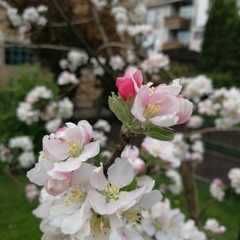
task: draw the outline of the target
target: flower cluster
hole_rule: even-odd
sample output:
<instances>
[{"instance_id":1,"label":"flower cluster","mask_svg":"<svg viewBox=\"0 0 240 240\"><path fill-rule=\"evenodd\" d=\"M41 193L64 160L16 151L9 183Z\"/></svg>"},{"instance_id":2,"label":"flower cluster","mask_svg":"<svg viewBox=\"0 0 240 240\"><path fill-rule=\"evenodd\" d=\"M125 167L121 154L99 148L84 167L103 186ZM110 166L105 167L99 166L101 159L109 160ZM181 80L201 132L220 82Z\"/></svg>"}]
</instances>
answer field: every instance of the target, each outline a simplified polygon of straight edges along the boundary
<instances>
[{"instance_id":1,"label":"flower cluster","mask_svg":"<svg viewBox=\"0 0 240 240\"><path fill-rule=\"evenodd\" d=\"M16 114L19 120L26 123L28 125L32 124L39 121L40 119L46 122L45 129L49 132L56 131L61 125L63 120L70 118L73 114L73 103L66 97L62 99L57 101L53 101L53 95L52 90L47 88L44 86L37 86L31 90L26 96L24 102L20 102L16 110Z\"/></svg>"},{"instance_id":2,"label":"flower cluster","mask_svg":"<svg viewBox=\"0 0 240 240\"><path fill-rule=\"evenodd\" d=\"M33 166L34 163L35 165L35 156L33 150L33 144L31 139L27 136L19 136L9 139L9 141L8 146L4 146L2 143L0 146L0 161L8 164L9 165L17 165L24 169L28 169Z\"/></svg>"},{"instance_id":3,"label":"flower cluster","mask_svg":"<svg viewBox=\"0 0 240 240\"><path fill-rule=\"evenodd\" d=\"M162 68L166 70L170 67L169 66L170 61L167 55L165 55L165 54L152 51L149 51L148 58L143 61L141 65L141 69L145 72L148 72L149 74L158 73L161 68L162 70Z\"/></svg>"},{"instance_id":4,"label":"flower cluster","mask_svg":"<svg viewBox=\"0 0 240 240\"><path fill-rule=\"evenodd\" d=\"M240 194L240 168L233 168L229 171L228 176L229 180L230 178L231 183L230 183L232 188L234 189L237 194Z\"/></svg>"},{"instance_id":5,"label":"flower cluster","mask_svg":"<svg viewBox=\"0 0 240 240\"><path fill-rule=\"evenodd\" d=\"M161 84L155 87L151 86L153 84L142 85L143 78L142 77L141 71L133 68L129 68L126 72L123 77L117 78L116 84L118 88L118 93L121 99L125 101L133 97L133 102L130 108L130 113L140 124L142 128L146 127L148 123L161 127L167 127L182 123L187 121L192 113L192 103L186 99L182 98L179 94L181 90L182 86L179 84L179 80L174 80L172 84L168 86L165 84ZM120 118L122 118L118 114L115 109L112 108L113 112ZM111 109L111 103L110 106Z\"/></svg>"},{"instance_id":6,"label":"flower cluster","mask_svg":"<svg viewBox=\"0 0 240 240\"><path fill-rule=\"evenodd\" d=\"M224 226L220 226L219 222L215 219L207 219L207 220L204 226L204 229L209 231L213 233L222 234L224 234L226 231L226 227Z\"/></svg>"},{"instance_id":7,"label":"flower cluster","mask_svg":"<svg viewBox=\"0 0 240 240\"><path fill-rule=\"evenodd\" d=\"M17 9L10 6L7 2L2 0L1 2L0 0L0 5L5 8L7 16L9 20L13 26L18 28L19 34L19 40L22 42L29 42L29 38L28 34L32 27L42 27L46 25L47 23L47 18L43 15L48 11L48 7L45 5L40 5L37 7L33 7L33 6L25 8L22 13L19 13Z\"/></svg>"},{"instance_id":8,"label":"flower cluster","mask_svg":"<svg viewBox=\"0 0 240 240\"><path fill-rule=\"evenodd\" d=\"M211 195L212 195L212 197L219 201L222 201L225 195L224 188L225 188L223 183L221 179L217 178L215 179L214 179L210 185L210 186L209 190Z\"/></svg>"},{"instance_id":9,"label":"flower cluster","mask_svg":"<svg viewBox=\"0 0 240 240\"><path fill-rule=\"evenodd\" d=\"M111 125L105 120L103 119L99 119L93 126L94 130L93 131L93 139L95 140L99 140L102 147L105 147L107 143L108 137L107 138L106 133L109 133L111 129Z\"/></svg>"},{"instance_id":10,"label":"flower cluster","mask_svg":"<svg viewBox=\"0 0 240 240\"><path fill-rule=\"evenodd\" d=\"M189 220L185 222L185 217L183 213L181 213L179 209L171 209L169 200L166 198L164 202L159 202L152 206L149 212L143 212L144 219L143 220L140 228L146 235L150 237L154 237L154 239L160 240L164 239L165 240L177 239L188 240L194 239L203 240L207 240L206 236L203 232L199 231L195 224L193 220Z\"/></svg>"},{"instance_id":11,"label":"flower cluster","mask_svg":"<svg viewBox=\"0 0 240 240\"><path fill-rule=\"evenodd\" d=\"M194 78L183 78L182 81L184 87L182 92L183 96L187 98L192 100L193 102L198 103L203 96L206 95L207 95L213 91L212 80L203 75L199 75Z\"/></svg>"},{"instance_id":12,"label":"flower cluster","mask_svg":"<svg viewBox=\"0 0 240 240\"><path fill-rule=\"evenodd\" d=\"M100 147L99 141L92 141L93 137L93 130L91 125L87 121L83 120L76 125L72 123L66 123L66 127L60 129L56 132L43 138L43 150L39 157L39 161L32 170L27 173L28 178L34 183L38 185L43 186L47 193L45 198L34 212L36 216L42 218L41 230L44 232L43 239L57 239L62 234L71 239L116 239L120 237L142 239L141 235L134 229L141 219L141 212L144 211L161 199L160 191L152 190L155 181L148 182L140 187L136 187L133 183L135 174L132 166L127 158L117 158L114 164L109 167L105 176L103 164L98 167L90 164L91 160L99 153ZM127 221L132 227L128 228L124 225Z\"/></svg>"}]
</instances>

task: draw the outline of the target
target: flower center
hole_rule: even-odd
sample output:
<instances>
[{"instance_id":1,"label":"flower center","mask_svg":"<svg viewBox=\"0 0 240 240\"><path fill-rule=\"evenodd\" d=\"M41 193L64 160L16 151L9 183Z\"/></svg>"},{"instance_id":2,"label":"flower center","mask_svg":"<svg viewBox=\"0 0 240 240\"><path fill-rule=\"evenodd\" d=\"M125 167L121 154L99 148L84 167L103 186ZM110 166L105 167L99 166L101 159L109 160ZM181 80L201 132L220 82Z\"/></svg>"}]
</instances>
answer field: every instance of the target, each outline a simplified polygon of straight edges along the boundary
<instances>
[{"instance_id":1,"label":"flower center","mask_svg":"<svg viewBox=\"0 0 240 240\"><path fill-rule=\"evenodd\" d=\"M70 156L75 158L79 156L82 153L83 149L81 146L82 145L78 142L71 141L67 141L66 144L70 147L67 149L67 153L68 152Z\"/></svg>"},{"instance_id":2,"label":"flower center","mask_svg":"<svg viewBox=\"0 0 240 240\"><path fill-rule=\"evenodd\" d=\"M154 224L157 230L161 230L163 226L163 223L160 221L156 221L155 224Z\"/></svg>"},{"instance_id":3,"label":"flower center","mask_svg":"<svg viewBox=\"0 0 240 240\"><path fill-rule=\"evenodd\" d=\"M147 119L154 117L155 117L155 114L162 109L155 101L154 103L150 104L149 103L144 111L143 116Z\"/></svg>"},{"instance_id":4,"label":"flower center","mask_svg":"<svg viewBox=\"0 0 240 240\"><path fill-rule=\"evenodd\" d=\"M106 231L105 229L106 225L107 227L109 226L109 222L107 220L109 219L106 219L102 216L95 213L93 213L93 215L90 221L90 226L92 234L93 239L94 238L98 238L100 233L103 232L104 235L106 235Z\"/></svg>"},{"instance_id":5,"label":"flower center","mask_svg":"<svg viewBox=\"0 0 240 240\"><path fill-rule=\"evenodd\" d=\"M69 191L64 193L64 197L67 197L67 201L66 199L65 204L67 206L69 206L70 203L74 203L78 201L83 202L85 201L86 195L86 194L82 193L80 189L75 186L71 188L73 189Z\"/></svg>"},{"instance_id":6,"label":"flower center","mask_svg":"<svg viewBox=\"0 0 240 240\"><path fill-rule=\"evenodd\" d=\"M109 184L104 186L105 197L107 202L113 202L119 198L119 188L115 185L111 186L113 185Z\"/></svg>"},{"instance_id":7,"label":"flower center","mask_svg":"<svg viewBox=\"0 0 240 240\"><path fill-rule=\"evenodd\" d=\"M126 213L128 214L126 214L133 227L134 227L138 226L136 225L142 222L142 216L138 210L131 210Z\"/></svg>"}]
</instances>

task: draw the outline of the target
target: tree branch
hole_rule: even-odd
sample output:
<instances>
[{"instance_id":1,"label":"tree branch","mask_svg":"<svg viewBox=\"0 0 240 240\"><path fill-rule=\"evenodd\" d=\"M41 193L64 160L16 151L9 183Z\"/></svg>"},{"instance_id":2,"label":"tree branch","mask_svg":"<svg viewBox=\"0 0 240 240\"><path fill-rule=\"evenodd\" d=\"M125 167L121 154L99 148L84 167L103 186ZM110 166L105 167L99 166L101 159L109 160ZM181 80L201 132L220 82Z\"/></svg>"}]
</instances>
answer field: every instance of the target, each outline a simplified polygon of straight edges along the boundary
<instances>
[{"instance_id":1,"label":"tree branch","mask_svg":"<svg viewBox=\"0 0 240 240\"><path fill-rule=\"evenodd\" d=\"M94 21L94 19L92 18L86 18L84 19L72 21L71 20L70 25L79 25L87 23ZM65 22L56 22L51 24L50 24L45 27L68 27L68 24Z\"/></svg>"},{"instance_id":2,"label":"tree branch","mask_svg":"<svg viewBox=\"0 0 240 240\"><path fill-rule=\"evenodd\" d=\"M133 135L132 134L127 132L128 133L123 132L121 128L120 135L120 142L117 146L112 156L109 160L107 164L104 167L104 173L107 178L107 171L109 167L115 163L115 159L119 157L121 157L121 155L123 151L127 144L129 144L129 142Z\"/></svg>"},{"instance_id":3,"label":"tree branch","mask_svg":"<svg viewBox=\"0 0 240 240\"><path fill-rule=\"evenodd\" d=\"M53 5L57 11L61 16L63 19L67 24L67 25L71 30L74 34L80 41L84 47L89 56L93 57L96 59L100 66L102 66L106 72L110 74L115 81L115 79L117 76L115 76L115 74L107 65L103 64L99 61L98 57L86 41L78 31L72 26L70 21L67 16L61 8L56 0L51 0L51 1Z\"/></svg>"},{"instance_id":4,"label":"tree branch","mask_svg":"<svg viewBox=\"0 0 240 240\"><path fill-rule=\"evenodd\" d=\"M184 134L184 139L186 139L195 134L203 134L213 132L220 132L225 131L223 132L230 131L236 131L240 132L240 127L234 127L227 129L220 129L213 127L209 127L211 128L206 128L194 131L193 131L189 133Z\"/></svg>"}]
</instances>

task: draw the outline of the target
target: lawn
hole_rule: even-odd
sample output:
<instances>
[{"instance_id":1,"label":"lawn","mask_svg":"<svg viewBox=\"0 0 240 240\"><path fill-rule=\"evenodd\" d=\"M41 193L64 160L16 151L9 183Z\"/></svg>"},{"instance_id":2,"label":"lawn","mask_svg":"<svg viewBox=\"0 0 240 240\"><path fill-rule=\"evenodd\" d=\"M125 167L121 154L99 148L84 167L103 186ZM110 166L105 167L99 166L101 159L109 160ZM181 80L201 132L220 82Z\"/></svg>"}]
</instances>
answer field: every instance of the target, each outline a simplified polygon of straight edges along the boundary
<instances>
[{"instance_id":1,"label":"lawn","mask_svg":"<svg viewBox=\"0 0 240 240\"><path fill-rule=\"evenodd\" d=\"M39 202L29 202L25 197L25 193L24 188L18 185L3 172L2 168L0 168L0 193L1 205L0 209L1 213L0 224L0 230L1 240L39 240L42 234L39 228L40 220L35 217L32 213L32 210L36 208ZM215 237L214 240L238 240L240 217L240 196L235 194L229 193L223 202L218 202L216 201L203 212L202 218L205 220L209 217L218 219L221 224L227 226L227 231L225 235ZM208 186L204 184L200 184L200 201L202 206L205 200L209 200L210 196L208 190ZM25 175L18 175L17 178L24 183L29 183ZM184 202L180 197L180 207L183 207Z\"/></svg>"},{"instance_id":2,"label":"lawn","mask_svg":"<svg viewBox=\"0 0 240 240\"><path fill-rule=\"evenodd\" d=\"M41 239L42 234L39 228L40 220L35 217L32 213L32 210L36 208L39 202L30 202L26 199L24 187L18 185L3 172L2 168L0 168L0 203L1 201L0 210L1 214L0 221L0 230L1 240L37 240ZM17 176L19 180L24 183L29 183L24 175L20 175L22 176Z\"/></svg>"}]
</instances>

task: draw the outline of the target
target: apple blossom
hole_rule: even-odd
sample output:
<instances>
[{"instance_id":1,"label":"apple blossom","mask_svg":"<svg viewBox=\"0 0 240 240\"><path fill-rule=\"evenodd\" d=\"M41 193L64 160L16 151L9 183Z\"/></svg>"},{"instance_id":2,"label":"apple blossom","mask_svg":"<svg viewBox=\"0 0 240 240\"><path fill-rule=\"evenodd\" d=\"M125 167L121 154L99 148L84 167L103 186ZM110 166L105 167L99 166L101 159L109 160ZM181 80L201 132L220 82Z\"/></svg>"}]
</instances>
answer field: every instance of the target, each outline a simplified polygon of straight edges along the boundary
<instances>
[{"instance_id":1,"label":"apple blossom","mask_svg":"<svg viewBox=\"0 0 240 240\"><path fill-rule=\"evenodd\" d=\"M192 240L196 239L201 240L207 240L207 238L204 232L200 231L196 226L194 221L191 219L188 220L188 221L184 223L184 225L181 230L180 235L184 240Z\"/></svg>"},{"instance_id":2,"label":"apple blossom","mask_svg":"<svg viewBox=\"0 0 240 240\"><path fill-rule=\"evenodd\" d=\"M78 84L79 82L80 81L76 78L75 74L71 73L67 71L63 71L58 77L57 81L58 85L59 85L63 86L61 85L72 84Z\"/></svg>"},{"instance_id":3,"label":"apple blossom","mask_svg":"<svg viewBox=\"0 0 240 240\"><path fill-rule=\"evenodd\" d=\"M100 119L92 126L96 129L102 130L106 132L110 132L111 128L111 126L107 121L103 119Z\"/></svg>"},{"instance_id":4,"label":"apple blossom","mask_svg":"<svg viewBox=\"0 0 240 240\"><path fill-rule=\"evenodd\" d=\"M72 123L66 123L67 127L58 130L56 133L49 136L45 136L43 139L43 152L46 156L50 156L55 162L54 166L54 170L62 172L69 172L78 169L81 165L82 162L87 160L95 156L99 153L99 141L94 142L90 142L92 138L92 127L87 121L83 120L79 121L77 125Z\"/></svg>"},{"instance_id":5,"label":"apple blossom","mask_svg":"<svg viewBox=\"0 0 240 240\"><path fill-rule=\"evenodd\" d=\"M233 189L234 189L237 194L240 194L240 168L236 168L238 167L230 169L230 171L228 173L228 177L230 180L230 184Z\"/></svg>"},{"instance_id":6,"label":"apple blossom","mask_svg":"<svg viewBox=\"0 0 240 240\"><path fill-rule=\"evenodd\" d=\"M147 85L142 86L137 93L132 107L131 112L136 119L143 123L150 121L154 125L162 127L167 127L172 126L176 124L180 124L188 120L192 112L192 103L189 101L180 97L179 94L181 90L181 85L179 85L179 81L175 80L172 85L166 86L165 84L161 84L154 88Z\"/></svg>"},{"instance_id":7,"label":"apple blossom","mask_svg":"<svg viewBox=\"0 0 240 240\"><path fill-rule=\"evenodd\" d=\"M182 226L183 228L184 220L184 216L180 211L179 209L171 209L170 207L170 203L168 199L164 199L166 200L163 202L158 202L154 205L151 208L149 212L142 212L144 218L143 219L141 224L144 232L149 236L153 237L158 240L165 239L163 240L180 239L180 233Z\"/></svg>"},{"instance_id":8,"label":"apple blossom","mask_svg":"<svg viewBox=\"0 0 240 240\"><path fill-rule=\"evenodd\" d=\"M197 115L192 115L189 119L187 123L187 126L191 128L198 128L202 127L203 122L203 118Z\"/></svg>"},{"instance_id":9,"label":"apple blossom","mask_svg":"<svg viewBox=\"0 0 240 240\"><path fill-rule=\"evenodd\" d=\"M199 75L193 78L185 78L181 79L184 85L182 93L184 97L189 98L187 99L192 99L195 103L199 102L201 97L210 93L213 91L212 80L203 75Z\"/></svg>"},{"instance_id":10,"label":"apple blossom","mask_svg":"<svg viewBox=\"0 0 240 240\"><path fill-rule=\"evenodd\" d=\"M125 64L124 60L118 53L117 55L111 56L109 62L109 64L114 71L118 70L122 70Z\"/></svg>"},{"instance_id":11,"label":"apple blossom","mask_svg":"<svg viewBox=\"0 0 240 240\"><path fill-rule=\"evenodd\" d=\"M165 69L166 71L169 67L169 65L170 61L168 56L162 53L159 53L155 51L149 51L148 56L148 58L144 60L141 64L141 67L144 72L148 72L149 74L158 73L161 68Z\"/></svg>"},{"instance_id":12,"label":"apple blossom","mask_svg":"<svg viewBox=\"0 0 240 240\"><path fill-rule=\"evenodd\" d=\"M33 149L33 145L32 140L28 137L30 136L16 136L18 137L14 137L9 140L9 142L8 146L11 148L19 148L23 150L24 151L29 151Z\"/></svg>"},{"instance_id":13,"label":"apple blossom","mask_svg":"<svg viewBox=\"0 0 240 240\"><path fill-rule=\"evenodd\" d=\"M166 171L166 175L170 180L170 184L168 184L168 188L172 193L173 194L175 195L180 194L181 191L183 187L181 176L178 171L171 169Z\"/></svg>"},{"instance_id":14,"label":"apple blossom","mask_svg":"<svg viewBox=\"0 0 240 240\"><path fill-rule=\"evenodd\" d=\"M132 166L134 170L135 175L136 174L140 173L144 170L145 166L145 162L140 158L139 157L139 149L135 146L127 145L121 155L121 157L124 157L128 159Z\"/></svg>"},{"instance_id":15,"label":"apple blossom","mask_svg":"<svg viewBox=\"0 0 240 240\"><path fill-rule=\"evenodd\" d=\"M208 220L207 218L206 224L205 222L204 229L205 229L213 233L224 234L226 232L226 228L224 226L220 226L219 222L215 219L213 219L209 218Z\"/></svg>"},{"instance_id":16,"label":"apple blossom","mask_svg":"<svg viewBox=\"0 0 240 240\"><path fill-rule=\"evenodd\" d=\"M148 137L145 137L142 143L142 148L148 152L148 153L157 158L165 164L163 165L169 166L169 165L174 168L179 167L181 162L181 158L180 160L176 154L175 156L174 149L174 143L171 141L162 141L146 136Z\"/></svg>"},{"instance_id":17,"label":"apple blossom","mask_svg":"<svg viewBox=\"0 0 240 240\"><path fill-rule=\"evenodd\" d=\"M28 184L27 186L26 184L25 190L27 199L29 199L31 201L36 200L39 195L39 190L38 190L36 185L34 184Z\"/></svg>"},{"instance_id":18,"label":"apple blossom","mask_svg":"<svg viewBox=\"0 0 240 240\"><path fill-rule=\"evenodd\" d=\"M219 201L222 201L225 195L224 189L224 185L221 179L217 178L215 178L210 185L210 188L209 189L212 196L214 198Z\"/></svg>"}]
</instances>

